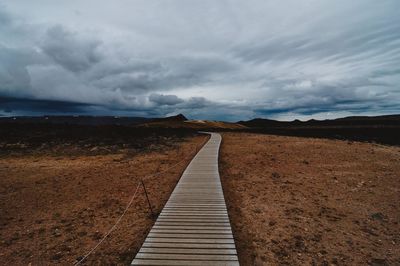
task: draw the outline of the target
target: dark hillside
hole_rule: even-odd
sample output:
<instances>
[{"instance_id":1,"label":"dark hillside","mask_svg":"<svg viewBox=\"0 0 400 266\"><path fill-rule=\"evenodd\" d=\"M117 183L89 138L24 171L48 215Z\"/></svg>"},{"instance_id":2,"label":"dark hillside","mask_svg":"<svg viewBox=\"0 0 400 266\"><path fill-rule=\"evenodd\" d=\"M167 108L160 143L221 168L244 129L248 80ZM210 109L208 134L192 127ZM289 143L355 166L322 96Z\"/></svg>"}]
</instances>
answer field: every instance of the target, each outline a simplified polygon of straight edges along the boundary
<instances>
[{"instance_id":1,"label":"dark hillside","mask_svg":"<svg viewBox=\"0 0 400 266\"><path fill-rule=\"evenodd\" d=\"M330 120L314 120L302 121L296 120L289 122L284 122L260 118L247 121L241 121L237 123L250 127L247 131L258 133L292 136L309 137L324 138L341 139L357 141L375 142L384 144L395 145L400 145L400 115L389 115L385 116L377 116L373 117L359 116L349 117Z\"/></svg>"}]
</instances>

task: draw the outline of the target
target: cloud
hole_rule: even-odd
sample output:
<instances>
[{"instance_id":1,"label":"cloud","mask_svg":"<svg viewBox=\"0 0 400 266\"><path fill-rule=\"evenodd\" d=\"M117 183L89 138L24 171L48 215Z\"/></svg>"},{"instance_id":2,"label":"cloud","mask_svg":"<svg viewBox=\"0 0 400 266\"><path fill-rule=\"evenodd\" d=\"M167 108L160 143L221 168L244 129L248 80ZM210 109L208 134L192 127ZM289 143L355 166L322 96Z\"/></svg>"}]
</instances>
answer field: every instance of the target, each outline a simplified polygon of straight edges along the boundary
<instances>
[{"instance_id":1,"label":"cloud","mask_svg":"<svg viewBox=\"0 0 400 266\"><path fill-rule=\"evenodd\" d=\"M10 15L5 11L3 6L0 6L1 7L0 12L0 25L3 27L8 26L10 25L12 20Z\"/></svg>"},{"instance_id":2,"label":"cloud","mask_svg":"<svg viewBox=\"0 0 400 266\"><path fill-rule=\"evenodd\" d=\"M30 77L27 71L26 66L28 63L26 59L26 54L20 52L14 49L10 49L4 46L0 46L0 61L3 62L0 66L0 77L2 89L7 91L9 94L15 93L19 90L24 87L29 86L30 81Z\"/></svg>"},{"instance_id":3,"label":"cloud","mask_svg":"<svg viewBox=\"0 0 400 266\"><path fill-rule=\"evenodd\" d=\"M175 95L168 95L156 94L152 94L148 97L150 101L160 105L176 105L183 102L183 100L179 98Z\"/></svg>"},{"instance_id":4,"label":"cloud","mask_svg":"<svg viewBox=\"0 0 400 266\"><path fill-rule=\"evenodd\" d=\"M47 0L39 0L35 4L16 0L0 5L0 97L14 100L3 101L0 109L23 113L58 112L53 108L44 108L46 104L61 102L59 112L76 112L154 116L160 116L182 112L189 117L232 120L247 119L259 116L275 118L318 117L348 114L379 114L399 112L400 90L400 32L398 28L400 18L397 14L400 2L393 0L381 2L369 0L344 1L288 0L281 2L252 0L248 3L209 1L183 3L173 0L160 7L156 4L141 0L122 5L108 4L100 5L90 0L73 4L68 2L62 4Z\"/></svg>"},{"instance_id":5,"label":"cloud","mask_svg":"<svg viewBox=\"0 0 400 266\"><path fill-rule=\"evenodd\" d=\"M5 97L0 97L0 101L1 107L0 112L9 113L11 114L21 112L26 112L31 115L45 113L85 113L88 111L84 108L88 107L88 105L81 103L70 102L62 101L40 100L19 98Z\"/></svg>"},{"instance_id":6,"label":"cloud","mask_svg":"<svg viewBox=\"0 0 400 266\"><path fill-rule=\"evenodd\" d=\"M207 107L205 106L215 105L215 103L213 103L207 100L206 98L202 97L191 97L186 103L186 108L198 108L196 109Z\"/></svg>"},{"instance_id":7,"label":"cloud","mask_svg":"<svg viewBox=\"0 0 400 266\"><path fill-rule=\"evenodd\" d=\"M63 67L73 72L79 72L87 70L101 60L101 56L96 49L100 46L100 42L96 40L81 38L77 33L73 33L58 25L49 28L46 32L41 48L45 54L46 54Z\"/></svg>"}]
</instances>

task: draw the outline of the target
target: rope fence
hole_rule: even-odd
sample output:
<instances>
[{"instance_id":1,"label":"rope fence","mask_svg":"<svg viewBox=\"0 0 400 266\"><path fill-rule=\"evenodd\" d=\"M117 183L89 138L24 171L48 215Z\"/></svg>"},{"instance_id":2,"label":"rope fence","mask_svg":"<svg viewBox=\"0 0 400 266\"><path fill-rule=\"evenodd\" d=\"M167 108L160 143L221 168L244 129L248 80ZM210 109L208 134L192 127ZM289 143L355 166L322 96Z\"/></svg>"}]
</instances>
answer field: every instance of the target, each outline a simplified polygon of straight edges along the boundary
<instances>
[{"instance_id":1,"label":"rope fence","mask_svg":"<svg viewBox=\"0 0 400 266\"><path fill-rule=\"evenodd\" d=\"M160 172L155 173L144 177L139 180L138 180L136 188L130 200L125 208L123 212L119 217L114 224L110 229L97 244L78 261L73 264L75 266L82 264L104 241L115 229L129 209L133 202L141 185L143 186L147 201L149 205L149 208L153 217L156 215L153 211L147 192L143 179L147 179L153 177L163 174L178 166L180 164L187 160L187 158L183 159L177 163ZM198 145L196 145L195 149L194 154L191 155L191 158L196 155L199 149Z\"/></svg>"},{"instance_id":2,"label":"rope fence","mask_svg":"<svg viewBox=\"0 0 400 266\"><path fill-rule=\"evenodd\" d=\"M135 198L141 184L142 183L138 182L136 189L134 193L124 211L121 215L117 220L116 222L111 228L97 244L80 260L78 262L74 263L74 265L78 265L82 263L88 256L96 250L98 246L100 246L103 242L111 233L114 230L121 220L131 205L134 199Z\"/></svg>"}]
</instances>

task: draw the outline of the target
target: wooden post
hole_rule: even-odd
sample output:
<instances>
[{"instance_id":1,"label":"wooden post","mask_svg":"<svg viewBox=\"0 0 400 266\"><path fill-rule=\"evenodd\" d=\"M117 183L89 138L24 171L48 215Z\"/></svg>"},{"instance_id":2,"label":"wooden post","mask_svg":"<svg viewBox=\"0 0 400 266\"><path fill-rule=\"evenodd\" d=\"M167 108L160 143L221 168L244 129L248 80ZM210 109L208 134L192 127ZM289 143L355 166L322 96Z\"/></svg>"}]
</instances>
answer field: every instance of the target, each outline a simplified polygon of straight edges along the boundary
<instances>
[{"instance_id":1,"label":"wooden post","mask_svg":"<svg viewBox=\"0 0 400 266\"><path fill-rule=\"evenodd\" d=\"M152 208L148 195L143 179L141 179L142 186L143 186L147 201L151 212L151 216L154 217L155 215Z\"/></svg>"}]
</instances>

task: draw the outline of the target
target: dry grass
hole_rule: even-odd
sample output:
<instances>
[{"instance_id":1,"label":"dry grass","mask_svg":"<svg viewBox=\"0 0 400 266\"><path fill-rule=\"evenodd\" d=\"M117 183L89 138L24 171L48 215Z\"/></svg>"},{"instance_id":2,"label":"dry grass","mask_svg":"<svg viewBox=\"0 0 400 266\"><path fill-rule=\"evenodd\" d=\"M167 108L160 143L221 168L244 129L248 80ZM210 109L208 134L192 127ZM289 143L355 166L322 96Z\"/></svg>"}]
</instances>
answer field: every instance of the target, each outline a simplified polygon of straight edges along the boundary
<instances>
[{"instance_id":1,"label":"dry grass","mask_svg":"<svg viewBox=\"0 0 400 266\"><path fill-rule=\"evenodd\" d=\"M400 148L373 144L331 140L237 133L224 133L221 151L221 175L239 255L241 265L400 265L400 179Z\"/></svg>"},{"instance_id":2,"label":"dry grass","mask_svg":"<svg viewBox=\"0 0 400 266\"><path fill-rule=\"evenodd\" d=\"M152 202L156 210L160 211L168 198L186 165L191 159L197 147L201 146L206 140L205 136L187 138L168 147L161 142L147 151L130 153L126 148L120 152L90 156L64 155L58 151L56 155L37 153L24 155L19 152L17 156L5 155L0 162L0 265L48 265L57 264L70 265L80 258L94 246L112 226L125 208L135 189L139 179L164 170L184 159L184 162L166 173L154 177L144 178ZM140 247L153 223L141 188L132 206L116 229L99 248L96 253L88 258L85 264L110 265L128 265Z\"/></svg>"}]
</instances>

